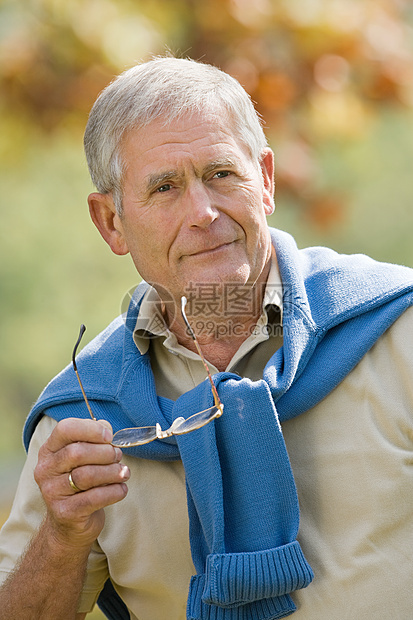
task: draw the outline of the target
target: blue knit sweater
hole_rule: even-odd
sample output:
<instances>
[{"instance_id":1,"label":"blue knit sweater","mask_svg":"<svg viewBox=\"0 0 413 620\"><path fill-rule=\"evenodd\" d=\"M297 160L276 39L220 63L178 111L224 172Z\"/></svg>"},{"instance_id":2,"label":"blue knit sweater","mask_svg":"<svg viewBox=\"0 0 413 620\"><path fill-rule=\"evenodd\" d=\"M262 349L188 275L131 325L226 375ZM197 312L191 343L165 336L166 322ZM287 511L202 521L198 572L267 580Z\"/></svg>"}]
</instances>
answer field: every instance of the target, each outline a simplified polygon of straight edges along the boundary
<instances>
[{"instance_id":1,"label":"blue knit sweater","mask_svg":"<svg viewBox=\"0 0 413 620\"><path fill-rule=\"evenodd\" d=\"M296 539L299 523L298 498L279 422L298 415L311 408L340 383L380 336L413 302L413 271L408 268L375 262L364 255L343 256L325 248L298 249L289 234L272 229L271 234L276 251L283 285L283 324L284 344L266 364L262 380L254 382L229 373L215 374L214 380L225 408L223 416L205 427L189 434L128 449L128 453L142 458L168 460L181 458L185 467L190 525L191 551L196 571L189 588L187 620L271 620L291 614L296 609L289 593L310 584L313 574ZM176 402L157 396L148 354L141 355L133 342L133 331L146 283L137 288L126 317L119 317L81 352L78 359L79 370L96 416L110 421L115 430L126 427L160 424L165 429L179 416L185 417L213 405L211 392L206 381L180 397ZM89 417L73 369L69 366L47 386L29 415L24 432L26 447L40 417L45 414L59 420L66 417ZM103 607L111 618L124 618L110 595Z\"/></svg>"}]
</instances>

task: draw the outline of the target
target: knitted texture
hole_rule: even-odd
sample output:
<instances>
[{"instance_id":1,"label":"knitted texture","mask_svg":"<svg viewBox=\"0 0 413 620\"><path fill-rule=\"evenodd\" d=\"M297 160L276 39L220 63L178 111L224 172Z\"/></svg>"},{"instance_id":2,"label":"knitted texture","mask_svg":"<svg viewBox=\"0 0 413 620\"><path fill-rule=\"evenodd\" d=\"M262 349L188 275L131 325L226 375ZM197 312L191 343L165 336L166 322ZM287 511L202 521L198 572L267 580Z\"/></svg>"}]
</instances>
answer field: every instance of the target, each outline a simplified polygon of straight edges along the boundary
<instances>
[{"instance_id":1,"label":"knitted texture","mask_svg":"<svg viewBox=\"0 0 413 620\"><path fill-rule=\"evenodd\" d=\"M252 382L229 373L219 373L213 377L225 409L223 416L205 427L189 434L126 450L129 454L144 458L165 460L181 458L186 472L191 551L197 574L191 581L188 599L187 619L198 620L269 620L290 615L295 608L289 593L310 583L312 572L296 539L299 523L298 501L293 477L279 422L307 411L334 389L393 322L413 303L413 273L410 269L376 262L364 256L342 256L324 248L298 249L290 236L280 231L271 230L283 285L283 345L267 363L261 381ZM207 381L174 401L157 397L148 354L141 356L134 344L132 334L142 298L148 286L144 284L138 287L126 317L118 319L82 351L78 359L79 371L96 416L108 419L116 430L126 427L160 424L165 429L179 416L186 417L213 404L210 388ZM45 390L29 415L23 434L26 447L39 418L45 413L58 420L68 416L88 417L73 370L69 365Z\"/></svg>"},{"instance_id":2,"label":"knitted texture","mask_svg":"<svg viewBox=\"0 0 413 620\"><path fill-rule=\"evenodd\" d=\"M217 423L208 425L196 432L177 437L177 443L185 470L189 501L190 536L192 556L198 575L204 575L201 599L204 606L199 606L200 587L198 582L192 583L189 595L193 607L202 609L201 618L215 617L216 611L211 611L207 606L237 608L217 616L221 618L244 618L251 614L261 618L262 599L274 599L306 586L312 581L313 574L296 540L299 524L299 508L295 484L277 414L269 388L265 381L252 382L227 373L222 373L216 377L216 385L225 408L224 414ZM211 405L212 394L206 381L177 400L173 409L173 419L194 410L194 406L205 408ZM278 609L276 617L282 617L281 612L290 613L294 606L288 596L281 601L274 601Z\"/></svg>"}]
</instances>

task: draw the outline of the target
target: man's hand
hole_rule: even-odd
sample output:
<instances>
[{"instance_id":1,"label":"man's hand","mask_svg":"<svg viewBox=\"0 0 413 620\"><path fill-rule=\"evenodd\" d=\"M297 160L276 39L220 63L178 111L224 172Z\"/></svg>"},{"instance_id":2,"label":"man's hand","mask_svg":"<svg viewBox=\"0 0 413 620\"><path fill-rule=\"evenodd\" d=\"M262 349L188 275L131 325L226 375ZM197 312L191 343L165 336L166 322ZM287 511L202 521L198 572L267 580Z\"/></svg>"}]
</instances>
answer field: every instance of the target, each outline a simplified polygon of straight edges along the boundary
<instances>
[{"instance_id":1,"label":"man's hand","mask_svg":"<svg viewBox=\"0 0 413 620\"><path fill-rule=\"evenodd\" d=\"M121 464L122 453L120 449L111 445L112 430L108 422L70 418L59 422L46 442L39 450L38 462L34 473L47 507L46 528L56 544L74 548L89 547L98 536L104 525L104 507L122 500L127 494L126 482L130 475L129 469ZM77 493L68 482L70 473L75 484L81 491Z\"/></svg>"},{"instance_id":2,"label":"man's hand","mask_svg":"<svg viewBox=\"0 0 413 620\"><path fill-rule=\"evenodd\" d=\"M58 423L48 439L39 450L38 463L34 472L47 508L46 518L15 570L0 589L0 620L55 620L60 617L69 620L81 620L85 614L77 614L78 603L84 580L90 548L104 526L104 508L123 499L127 493L126 482L130 475L129 469L121 464L121 450L111 445L112 429L108 423L70 418ZM69 483L70 472L74 483L81 491L75 491Z\"/></svg>"}]
</instances>

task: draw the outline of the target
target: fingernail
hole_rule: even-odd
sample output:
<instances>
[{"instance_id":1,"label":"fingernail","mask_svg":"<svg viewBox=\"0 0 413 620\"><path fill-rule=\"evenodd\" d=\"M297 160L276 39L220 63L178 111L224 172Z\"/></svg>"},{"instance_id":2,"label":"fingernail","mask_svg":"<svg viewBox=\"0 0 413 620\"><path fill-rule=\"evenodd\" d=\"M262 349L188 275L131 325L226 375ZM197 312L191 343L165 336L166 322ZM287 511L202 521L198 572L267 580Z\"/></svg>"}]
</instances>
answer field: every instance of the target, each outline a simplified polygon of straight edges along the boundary
<instances>
[{"instance_id":1,"label":"fingernail","mask_svg":"<svg viewBox=\"0 0 413 620\"><path fill-rule=\"evenodd\" d=\"M121 449L117 447L115 447L115 462L118 462L122 460L123 454Z\"/></svg>"},{"instance_id":2,"label":"fingernail","mask_svg":"<svg viewBox=\"0 0 413 620\"><path fill-rule=\"evenodd\" d=\"M121 478L125 480L130 478L130 471L128 467L125 465L124 465L121 470L120 475Z\"/></svg>"},{"instance_id":3,"label":"fingernail","mask_svg":"<svg viewBox=\"0 0 413 620\"><path fill-rule=\"evenodd\" d=\"M112 441L113 435L110 429L103 427L103 437L104 441L109 443Z\"/></svg>"}]
</instances>

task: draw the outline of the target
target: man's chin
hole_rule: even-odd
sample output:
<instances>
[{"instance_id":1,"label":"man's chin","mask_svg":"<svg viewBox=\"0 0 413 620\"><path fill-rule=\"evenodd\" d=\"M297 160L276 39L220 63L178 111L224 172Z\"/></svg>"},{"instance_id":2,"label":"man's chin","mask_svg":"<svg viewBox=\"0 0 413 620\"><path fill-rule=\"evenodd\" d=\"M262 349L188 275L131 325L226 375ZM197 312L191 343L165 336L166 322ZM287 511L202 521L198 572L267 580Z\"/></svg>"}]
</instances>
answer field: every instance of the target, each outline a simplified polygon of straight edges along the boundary
<instances>
[{"instance_id":1,"label":"man's chin","mask_svg":"<svg viewBox=\"0 0 413 620\"><path fill-rule=\"evenodd\" d=\"M231 284L241 286L249 286L251 273L250 269L245 266L240 266L239 268L231 270L227 268L202 270L193 270L186 281L185 290L190 289L195 284L199 286L210 287L210 288L217 287L217 293L219 292L219 288L227 284Z\"/></svg>"}]
</instances>

